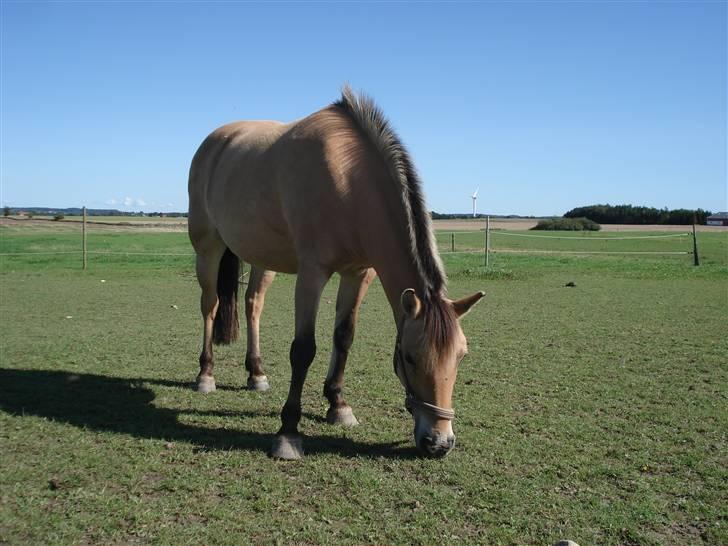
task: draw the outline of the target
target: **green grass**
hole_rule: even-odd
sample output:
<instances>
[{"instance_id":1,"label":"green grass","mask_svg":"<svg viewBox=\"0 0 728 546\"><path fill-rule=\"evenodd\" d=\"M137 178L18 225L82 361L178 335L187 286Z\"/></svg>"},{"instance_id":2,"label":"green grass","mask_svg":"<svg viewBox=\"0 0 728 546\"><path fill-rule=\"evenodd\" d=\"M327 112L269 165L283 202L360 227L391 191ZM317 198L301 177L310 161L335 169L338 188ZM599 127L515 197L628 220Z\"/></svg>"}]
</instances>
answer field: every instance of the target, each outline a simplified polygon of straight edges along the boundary
<instances>
[{"instance_id":1,"label":"green grass","mask_svg":"<svg viewBox=\"0 0 728 546\"><path fill-rule=\"evenodd\" d=\"M366 299L347 372L346 395L362 425L350 431L330 427L323 420L327 406L321 393L330 347L336 284L326 287L319 317L318 352L304 391L305 460L294 463L275 462L266 456L289 382L288 350L293 328L293 276L280 275L269 292L261 330L264 363L273 388L265 395L244 391L243 344L216 349L218 392L203 397L189 389L197 370L200 326L192 256L160 256L191 251L184 233L91 233L89 250L151 252L151 256L91 254L88 271L81 271L79 254L0 256L0 457L0 543L46 543L424 543L549 544L565 537L586 544L724 544L728 542L726 449L728 373L728 259L727 233L698 234L704 266L692 267L691 256L631 255L533 255L496 253L487 272L479 254L444 255L453 297L484 289L488 296L463 322L471 354L462 364L455 394L457 446L445 460L417 458L401 389L390 367L395 329L380 285L375 283ZM0 229L0 253L79 249L77 231ZM611 244L637 250L664 244L661 240L616 242L509 239L508 247L552 250ZM687 241L668 239L670 249L687 247Z\"/></svg>"}]
</instances>

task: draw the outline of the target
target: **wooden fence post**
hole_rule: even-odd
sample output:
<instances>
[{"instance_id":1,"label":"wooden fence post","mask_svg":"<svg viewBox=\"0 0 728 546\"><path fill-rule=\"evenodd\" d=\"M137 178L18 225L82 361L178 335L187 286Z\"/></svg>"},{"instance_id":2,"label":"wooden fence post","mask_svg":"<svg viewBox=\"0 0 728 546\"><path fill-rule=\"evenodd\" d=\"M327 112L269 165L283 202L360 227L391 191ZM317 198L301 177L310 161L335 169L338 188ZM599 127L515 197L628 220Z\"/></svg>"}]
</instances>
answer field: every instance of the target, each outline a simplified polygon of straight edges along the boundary
<instances>
[{"instance_id":1,"label":"wooden fence post","mask_svg":"<svg viewBox=\"0 0 728 546\"><path fill-rule=\"evenodd\" d=\"M82 231L82 243L83 265L83 269L86 270L87 268L87 234L86 230L87 212L85 205L82 210L83 210Z\"/></svg>"},{"instance_id":2,"label":"wooden fence post","mask_svg":"<svg viewBox=\"0 0 728 546\"><path fill-rule=\"evenodd\" d=\"M455 235L453 232L451 235L451 251L454 252L455 252Z\"/></svg>"},{"instance_id":3,"label":"wooden fence post","mask_svg":"<svg viewBox=\"0 0 728 546\"><path fill-rule=\"evenodd\" d=\"M699 266L700 264L698 250L695 219L694 220L692 228L693 246L694 266Z\"/></svg>"},{"instance_id":4,"label":"wooden fence post","mask_svg":"<svg viewBox=\"0 0 728 546\"><path fill-rule=\"evenodd\" d=\"M489 216L486 216L485 244L484 253L485 254L484 259L484 264L487 269L489 266L489 258L490 236L490 220Z\"/></svg>"}]
</instances>

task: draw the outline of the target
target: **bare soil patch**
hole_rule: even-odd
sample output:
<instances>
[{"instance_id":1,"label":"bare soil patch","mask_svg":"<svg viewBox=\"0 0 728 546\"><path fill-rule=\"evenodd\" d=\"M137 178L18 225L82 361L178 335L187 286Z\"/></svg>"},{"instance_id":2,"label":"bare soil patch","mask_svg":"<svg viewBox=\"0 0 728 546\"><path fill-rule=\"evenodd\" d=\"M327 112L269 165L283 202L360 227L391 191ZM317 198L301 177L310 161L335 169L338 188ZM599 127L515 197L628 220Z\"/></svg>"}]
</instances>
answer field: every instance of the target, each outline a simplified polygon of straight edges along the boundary
<instances>
[{"instance_id":1,"label":"bare soil patch","mask_svg":"<svg viewBox=\"0 0 728 546\"><path fill-rule=\"evenodd\" d=\"M135 218L120 217L113 219L104 216L102 220L96 220L92 217L87 222L87 228L94 231L176 232L187 232L187 218ZM59 221L55 221L50 218L0 217L0 226L11 228L25 228L61 230L80 230L80 219L76 217ZM685 232L691 230L691 226L681 225L654 225L602 224L602 231L609 232L641 231L650 232ZM455 220L433 220L434 229L440 231L485 231L485 219L457 219ZM529 230L537 224L538 219L511 219L497 218L490 221L491 230ZM728 232L728 226L696 226L699 232Z\"/></svg>"},{"instance_id":2,"label":"bare soil patch","mask_svg":"<svg viewBox=\"0 0 728 546\"><path fill-rule=\"evenodd\" d=\"M154 218L130 221L124 217L119 217L119 220L87 220L87 229L95 231L118 232L134 231L139 232L185 232L187 228L187 218L163 221ZM74 219L57 221L47 218L0 217L0 226L18 229L30 228L36 230L51 230L55 231L64 230L72 231L81 230L81 220L74 217Z\"/></svg>"},{"instance_id":3,"label":"bare soil patch","mask_svg":"<svg viewBox=\"0 0 728 546\"><path fill-rule=\"evenodd\" d=\"M686 225L643 225L621 224L601 224L601 230L607 232L619 232L632 231L657 232L661 231L670 232L683 232L690 231L693 227ZM441 231L471 231L484 230L486 223L484 219L458 219L454 220L433 220L434 229ZM490 229L503 230L529 230L537 224L538 219L511 219L497 218L490 221ZM697 230L703 232L728 232L728 226L702 226L697 226Z\"/></svg>"}]
</instances>

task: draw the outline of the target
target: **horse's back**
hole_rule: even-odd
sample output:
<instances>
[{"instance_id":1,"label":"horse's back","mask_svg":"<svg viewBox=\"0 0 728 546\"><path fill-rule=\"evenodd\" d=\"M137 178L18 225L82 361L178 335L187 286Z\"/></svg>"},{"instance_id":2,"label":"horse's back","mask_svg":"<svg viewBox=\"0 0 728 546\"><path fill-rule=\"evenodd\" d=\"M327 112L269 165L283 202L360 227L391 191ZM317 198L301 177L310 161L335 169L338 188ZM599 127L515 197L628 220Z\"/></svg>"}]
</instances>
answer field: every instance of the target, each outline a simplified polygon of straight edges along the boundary
<instances>
[{"instance_id":1,"label":"horse's back","mask_svg":"<svg viewBox=\"0 0 728 546\"><path fill-rule=\"evenodd\" d=\"M364 151L350 120L336 108L326 108L291 124L273 122L245 121L224 125L209 135L196 154L190 172L190 232L214 228L230 249L243 259L264 268L294 273L302 256L336 269L357 265L358 246L355 214L359 214L352 173L365 162L350 160Z\"/></svg>"}]
</instances>

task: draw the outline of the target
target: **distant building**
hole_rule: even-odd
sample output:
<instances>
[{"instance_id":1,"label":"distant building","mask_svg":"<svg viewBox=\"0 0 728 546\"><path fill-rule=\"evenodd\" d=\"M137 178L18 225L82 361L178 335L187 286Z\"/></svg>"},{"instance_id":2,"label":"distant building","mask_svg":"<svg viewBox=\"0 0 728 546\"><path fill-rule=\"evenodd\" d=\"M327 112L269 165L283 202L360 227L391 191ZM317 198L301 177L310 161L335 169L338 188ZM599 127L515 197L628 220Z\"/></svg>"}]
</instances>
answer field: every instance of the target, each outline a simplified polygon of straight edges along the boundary
<instances>
[{"instance_id":1,"label":"distant building","mask_svg":"<svg viewBox=\"0 0 728 546\"><path fill-rule=\"evenodd\" d=\"M707 218L706 225L715 226L728 226L728 212L720 212L712 215Z\"/></svg>"}]
</instances>

